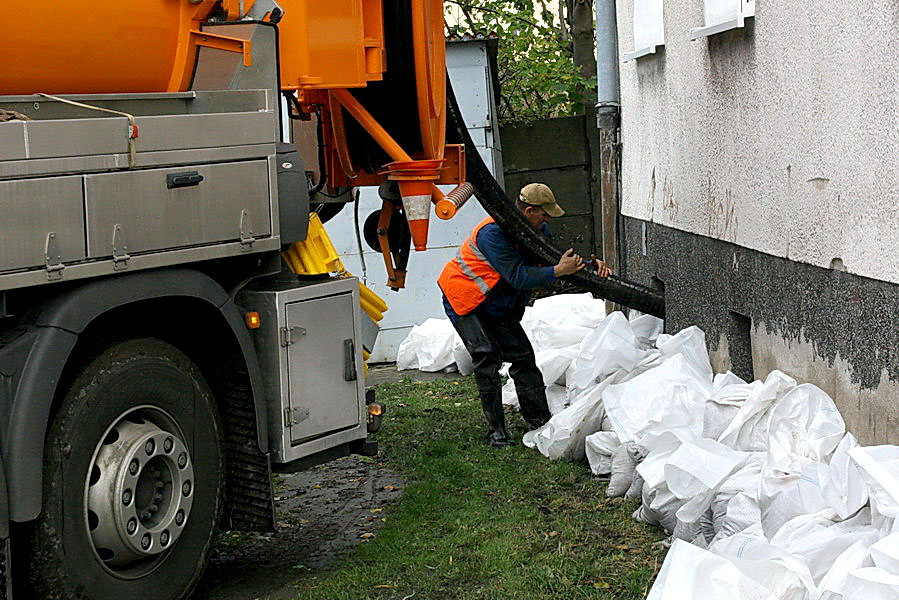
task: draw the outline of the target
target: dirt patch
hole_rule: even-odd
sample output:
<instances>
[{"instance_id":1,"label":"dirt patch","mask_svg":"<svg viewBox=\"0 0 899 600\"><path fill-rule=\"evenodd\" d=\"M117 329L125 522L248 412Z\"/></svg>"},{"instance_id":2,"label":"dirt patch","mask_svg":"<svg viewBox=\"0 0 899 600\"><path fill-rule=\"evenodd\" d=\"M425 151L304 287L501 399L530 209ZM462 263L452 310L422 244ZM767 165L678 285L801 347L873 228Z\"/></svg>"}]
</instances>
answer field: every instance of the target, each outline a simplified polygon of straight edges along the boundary
<instances>
[{"instance_id":1,"label":"dirt patch","mask_svg":"<svg viewBox=\"0 0 899 600\"><path fill-rule=\"evenodd\" d=\"M400 496L404 484L403 479L378 460L350 456L295 474L277 476L275 490L277 532L272 534L224 533L219 537L207 572L198 588L196 598L207 600L284 600L296 598L293 583L313 573L326 570L334 565L343 554L374 536L389 512L389 503Z\"/></svg>"}]
</instances>

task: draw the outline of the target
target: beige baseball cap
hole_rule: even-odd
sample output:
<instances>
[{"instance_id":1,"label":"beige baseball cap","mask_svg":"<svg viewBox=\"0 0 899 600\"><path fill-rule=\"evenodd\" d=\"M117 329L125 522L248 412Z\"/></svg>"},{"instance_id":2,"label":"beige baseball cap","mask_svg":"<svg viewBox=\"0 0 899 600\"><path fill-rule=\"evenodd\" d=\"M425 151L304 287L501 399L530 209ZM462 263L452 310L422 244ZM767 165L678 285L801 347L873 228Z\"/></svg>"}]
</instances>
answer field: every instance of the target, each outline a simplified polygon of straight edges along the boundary
<instances>
[{"instance_id":1,"label":"beige baseball cap","mask_svg":"<svg viewBox=\"0 0 899 600\"><path fill-rule=\"evenodd\" d=\"M560 217L566 213L559 205L554 197L553 193L547 185L540 183L532 183L523 187L520 192L519 199L520 201L533 206L540 206L550 217Z\"/></svg>"}]
</instances>

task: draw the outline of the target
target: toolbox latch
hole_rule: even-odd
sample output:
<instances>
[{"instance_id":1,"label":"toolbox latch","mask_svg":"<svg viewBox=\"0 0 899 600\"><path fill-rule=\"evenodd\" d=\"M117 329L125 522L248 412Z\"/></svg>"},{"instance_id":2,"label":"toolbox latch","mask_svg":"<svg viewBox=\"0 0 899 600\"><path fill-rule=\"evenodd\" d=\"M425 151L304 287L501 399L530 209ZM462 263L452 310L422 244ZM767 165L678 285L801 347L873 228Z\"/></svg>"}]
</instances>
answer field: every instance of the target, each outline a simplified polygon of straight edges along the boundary
<instances>
[{"instance_id":1,"label":"toolbox latch","mask_svg":"<svg viewBox=\"0 0 899 600\"><path fill-rule=\"evenodd\" d=\"M305 328L299 327L282 327L280 330L280 345L283 347L287 347L293 344L301 337L305 336L307 332Z\"/></svg>"},{"instance_id":2,"label":"toolbox latch","mask_svg":"<svg viewBox=\"0 0 899 600\"><path fill-rule=\"evenodd\" d=\"M130 256L127 252L128 248L124 236L122 224L115 224L114 227L112 242L113 248L113 264L114 270L118 271L127 269L129 265Z\"/></svg>"},{"instance_id":3,"label":"toolbox latch","mask_svg":"<svg viewBox=\"0 0 899 600\"><path fill-rule=\"evenodd\" d=\"M248 210L245 209L241 211L239 227L239 238L241 246L241 251L247 251L251 250L255 240L251 218Z\"/></svg>"},{"instance_id":4,"label":"toolbox latch","mask_svg":"<svg viewBox=\"0 0 899 600\"><path fill-rule=\"evenodd\" d=\"M63 275L64 266L61 261L61 253L57 244L55 232L49 232L45 244L45 256L47 277L49 281L55 281L61 279Z\"/></svg>"},{"instance_id":5,"label":"toolbox latch","mask_svg":"<svg viewBox=\"0 0 899 600\"><path fill-rule=\"evenodd\" d=\"M296 425L309 418L310 414L310 409L307 407L300 407L294 408L288 407L284 409L284 426L289 427Z\"/></svg>"}]
</instances>

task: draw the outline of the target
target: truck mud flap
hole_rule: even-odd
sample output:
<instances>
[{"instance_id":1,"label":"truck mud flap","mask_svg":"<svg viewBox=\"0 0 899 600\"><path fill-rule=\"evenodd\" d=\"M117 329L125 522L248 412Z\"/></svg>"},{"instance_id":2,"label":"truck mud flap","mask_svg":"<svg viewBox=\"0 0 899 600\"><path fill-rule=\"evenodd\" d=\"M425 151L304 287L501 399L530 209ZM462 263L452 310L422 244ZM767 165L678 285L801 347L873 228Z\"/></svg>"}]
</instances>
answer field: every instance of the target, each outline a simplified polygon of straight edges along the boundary
<instances>
[{"instance_id":1,"label":"truck mud flap","mask_svg":"<svg viewBox=\"0 0 899 600\"><path fill-rule=\"evenodd\" d=\"M467 179L475 187L475 196L488 214L519 244L528 249L543 263L555 265L563 253L544 236L531 226L506 195L481 158L469 134L448 77L447 88L447 138L465 144ZM613 276L601 278L591 271L585 269L567 278L576 282L579 286L597 296L661 318L665 315L664 298L653 289Z\"/></svg>"}]
</instances>

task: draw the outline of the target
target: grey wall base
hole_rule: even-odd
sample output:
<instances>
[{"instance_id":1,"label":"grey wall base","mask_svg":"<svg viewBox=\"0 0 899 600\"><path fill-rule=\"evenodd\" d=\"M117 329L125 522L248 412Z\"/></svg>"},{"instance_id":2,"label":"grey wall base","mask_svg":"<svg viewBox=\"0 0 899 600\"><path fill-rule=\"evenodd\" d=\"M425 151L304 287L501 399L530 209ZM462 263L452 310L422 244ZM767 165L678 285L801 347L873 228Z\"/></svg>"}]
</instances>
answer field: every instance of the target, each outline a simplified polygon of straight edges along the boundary
<instances>
[{"instance_id":1,"label":"grey wall base","mask_svg":"<svg viewBox=\"0 0 899 600\"><path fill-rule=\"evenodd\" d=\"M839 270L816 267L765 254L736 245L631 218L624 218L625 276L632 280L664 289L666 301L666 331L675 332L694 323L705 331L713 367L717 373L730 369L743 377L765 378L770 371L778 368L800 381L818 385L835 399L849 429L864 444L899 442L899 286L846 273Z\"/></svg>"}]
</instances>

